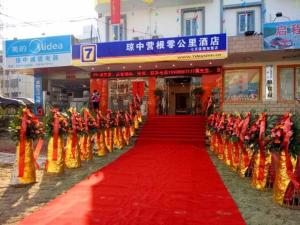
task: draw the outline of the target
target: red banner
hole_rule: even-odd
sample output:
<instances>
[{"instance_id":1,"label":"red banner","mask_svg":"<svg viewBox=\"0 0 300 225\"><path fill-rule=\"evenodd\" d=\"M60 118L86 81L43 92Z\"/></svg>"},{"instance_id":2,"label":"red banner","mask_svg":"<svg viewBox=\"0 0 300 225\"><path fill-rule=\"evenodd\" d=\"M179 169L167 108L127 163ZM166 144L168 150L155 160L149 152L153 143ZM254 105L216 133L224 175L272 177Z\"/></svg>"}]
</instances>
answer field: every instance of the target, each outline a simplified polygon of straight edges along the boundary
<instances>
[{"instance_id":1,"label":"red banner","mask_svg":"<svg viewBox=\"0 0 300 225\"><path fill-rule=\"evenodd\" d=\"M136 96L138 94L140 98L141 96L141 99L144 95L144 87L145 87L144 83L145 85L144 81L135 81L133 82L132 83L132 92L133 96Z\"/></svg>"},{"instance_id":2,"label":"red banner","mask_svg":"<svg viewBox=\"0 0 300 225\"><path fill-rule=\"evenodd\" d=\"M111 0L111 24L120 24L120 0Z\"/></svg>"}]
</instances>

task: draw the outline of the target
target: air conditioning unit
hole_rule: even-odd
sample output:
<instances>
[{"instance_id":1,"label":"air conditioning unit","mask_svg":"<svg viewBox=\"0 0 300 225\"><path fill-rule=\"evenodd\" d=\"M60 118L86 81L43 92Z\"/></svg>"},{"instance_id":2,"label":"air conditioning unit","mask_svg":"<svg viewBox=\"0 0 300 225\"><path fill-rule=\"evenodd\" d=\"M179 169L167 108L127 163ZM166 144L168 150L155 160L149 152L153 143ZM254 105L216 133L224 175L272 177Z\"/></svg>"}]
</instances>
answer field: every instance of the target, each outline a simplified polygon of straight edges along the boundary
<instances>
[{"instance_id":1,"label":"air conditioning unit","mask_svg":"<svg viewBox=\"0 0 300 225\"><path fill-rule=\"evenodd\" d=\"M243 34L246 36L251 36L255 34L255 31L247 31Z\"/></svg>"},{"instance_id":2,"label":"air conditioning unit","mask_svg":"<svg viewBox=\"0 0 300 225\"><path fill-rule=\"evenodd\" d=\"M144 40L144 37L142 36L137 36L132 38L134 40Z\"/></svg>"},{"instance_id":3,"label":"air conditioning unit","mask_svg":"<svg viewBox=\"0 0 300 225\"><path fill-rule=\"evenodd\" d=\"M161 35L154 35L153 34L152 39L156 39L163 38L163 36Z\"/></svg>"}]
</instances>

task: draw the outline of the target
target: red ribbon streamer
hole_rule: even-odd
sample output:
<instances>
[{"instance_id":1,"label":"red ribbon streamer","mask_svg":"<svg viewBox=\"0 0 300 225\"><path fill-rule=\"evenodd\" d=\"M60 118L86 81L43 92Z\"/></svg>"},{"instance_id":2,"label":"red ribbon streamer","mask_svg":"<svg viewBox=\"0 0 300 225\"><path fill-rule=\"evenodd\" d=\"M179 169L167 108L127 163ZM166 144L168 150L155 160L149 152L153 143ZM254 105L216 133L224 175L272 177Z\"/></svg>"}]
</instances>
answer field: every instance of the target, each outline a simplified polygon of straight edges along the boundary
<instances>
[{"instance_id":1,"label":"red ribbon streamer","mask_svg":"<svg viewBox=\"0 0 300 225\"><path fill-rule=\"evenodd\" d=\"M22 119L20 133L20 137L19 154L19 164L18 173L18 177L23 177L24 173L25 163L25 153L26 135L27 125L28 109L25 109L23 110Z\"/></svg>"},{"instance_id":2,"label":"red ribbon streamer","mask_svg":"<svg viewBox=\"0 0 300 225\"><path fill-rule=\"evenodd\" d=\"M245 167L249 166L250 161L249 156L249 155L246 149L244 149L243 148L242 153L244 164Z\"/></svg>"},{"instance_id":3,"label":"red ribbon streamer","mask_svg":"<svg viewBox=\"0 0 300 225\"><path fill-rule=\"evenodd\" d=\"M53 151L52 158L55 162L57 160L58 154L58 145L59 129L59 117L58 112L59 114L58 110L53 110L52 112L54 113L53 130Z\"/></svg>"},{"instance_id":4,"label":"red ribbon streamer","mask_svg":"<svg viewBox=\"0 0 300 225\"><path fill-rule=\"evenodd\" d=\"M72 138L71 150L73 159L75 159L75 154L77 142L77 134L76 121L76 117L75 112L72 112L72 127L73 131Z\"/></svg>"},{"instance_id":5,"label":"red ribbon streamer","mask_svg":"<svg viewBox=\"0 0 300 225\"><path fill-rule=\"evenodd\" d=\"M240 137L241 142L243 142L245 137L246 132L248 127L248 125L250 121L251 114L249 113L248 112L247 116L243 122L241 130Z\"/></svg>"},{"instance_id":6,"label":"red ribbon streamer","mask_svg":"<svg viewBox=\"0 0 300 225\"><path fill-rule=\"evenodd\" d=\"M286 157L286 162L287 174L292 182L296 190L300 188L300 184L297 180L297 178L293 171L293 167L290 155L288 150L289 148L290 140L293 134L292 130L291 129L292 125L291 118L290 116L285 116L284 127L284 139L283 144Z\"/></svg>"},{"instance_id":7,"label":"red ribbon streamer","mask_svg":"<svg viewBox=\"0 0 300 225\"><path fill-rule=\"evenodd\" d=\"M34 153L34 161L36 169L38 169L39 171L40 167L38 163L37 160L40 154L44 141L42 138L40 138L37 143Z\"/></svg>"},{"instance_id":8,"label":"red ribbon streamer","mask_svg":"<svg viewBox=\"0 0 300 225\"><path fill-rule=\"evenodd\" d=\"M265 163L266 159L265 148L264 144L263 135L265 131L266 127L266 114L264 113L262 113L260 123L259 141L260 155L259 165L258 172L258 180L263 181L265 177Z\"/></svg>"}]
</instances>

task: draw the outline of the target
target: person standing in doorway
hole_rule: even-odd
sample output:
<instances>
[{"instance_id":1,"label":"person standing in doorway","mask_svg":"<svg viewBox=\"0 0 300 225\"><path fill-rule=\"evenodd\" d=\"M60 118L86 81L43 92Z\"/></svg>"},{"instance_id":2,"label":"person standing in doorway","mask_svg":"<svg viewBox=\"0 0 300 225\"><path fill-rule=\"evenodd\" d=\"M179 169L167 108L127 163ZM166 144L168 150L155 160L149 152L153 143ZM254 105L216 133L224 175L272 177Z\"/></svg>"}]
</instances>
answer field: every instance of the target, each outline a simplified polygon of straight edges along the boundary
<instances>
[{"instance_id":1,"label":"person standing in doorway","mask_svg":"<svg viewBox=\"0 0 300 225\"><path fill-rule=\"evenodd\" d=\"M92 95L91 100L93 105L93 109L96 113L99 109L100 99L100 95L98 91L96 90L95 89Z\"/></svg>"}]
</instances>

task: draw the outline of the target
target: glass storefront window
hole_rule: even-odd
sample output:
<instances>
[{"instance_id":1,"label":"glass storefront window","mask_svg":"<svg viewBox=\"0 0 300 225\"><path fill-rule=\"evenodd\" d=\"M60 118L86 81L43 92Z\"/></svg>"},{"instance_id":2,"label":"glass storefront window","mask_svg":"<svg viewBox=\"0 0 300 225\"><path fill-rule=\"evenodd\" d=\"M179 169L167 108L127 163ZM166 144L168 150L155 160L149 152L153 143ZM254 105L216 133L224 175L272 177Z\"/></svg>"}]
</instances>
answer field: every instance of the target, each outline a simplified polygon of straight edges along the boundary
<instances>
[{"instance_id":1,"label":"glass storefront window","mask_svg":"<svg viewBox=\"0 0 300 225\"><path fill-rule=\"evenodd\" d=\"M260 86L261 72L260 68L253 68L245 69L247 68L243 69L229 69L225 70L224 77L224 100L227 101L256 101L260 100Z\"/></svg>"},{"instance_id":2,"label":"glass storefront window","mask_svg":"<svg viewBox=\"0 0 300 225\"><path fill-rule=\"evenodd\" d=\"M299 101L300 97L300 67L297 67L296 70L296 99L298 99Z\"/></svg>"},{"instance_id":3,"label":"glass storefront window","mask_svg":"<svg viewBox=\"0 0 300 225\"><path fill-rule=\"evenodd\" d=\"M148 86L148 79L144 78L129 78L125 79L110 79L109 82L108 86L110 91L109 92L109 108L115 111L119 110L124 111L128 110L129 104L132 100L133 98L133 94L139 94L139 95L143 101L141 108L143 115L147 114L147 102L149 89Z\"/></svg>"},{"instance_id":4,"label":"glass storefront window","mask_svg":"<svg viewBox=\"0 0 300 225\"><path fill-rule=\"evenodd\" d=\"M281 68L280 71L279 75L280 89L280 99L283 100L294 100L294 68Z\"/></svg>"}]
</instances>

